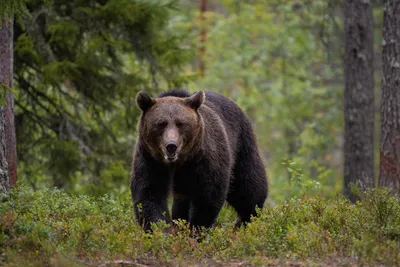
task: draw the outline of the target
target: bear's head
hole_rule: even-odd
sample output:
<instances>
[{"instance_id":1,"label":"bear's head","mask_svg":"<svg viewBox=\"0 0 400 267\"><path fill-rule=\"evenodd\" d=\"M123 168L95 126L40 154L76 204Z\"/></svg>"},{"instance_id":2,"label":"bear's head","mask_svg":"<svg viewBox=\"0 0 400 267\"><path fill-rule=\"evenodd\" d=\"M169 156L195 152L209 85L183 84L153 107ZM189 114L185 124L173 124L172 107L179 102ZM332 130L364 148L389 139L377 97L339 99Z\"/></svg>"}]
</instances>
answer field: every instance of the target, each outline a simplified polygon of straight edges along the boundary
<instances>
[{"instance_id":1,"label":"bear's head","mask_svg":"<svg viewBox=\"0 0 400 267\"><path fill-rule=\"evenodd\" d=\"M152 98L147 94L143 92L139 92L136 97L137 106L142 110L142 115L139 122L139 134L149 152L156 158L168 164L184 160L196 146L202 133L203 122L198 110L206 98L203 91L199 91L185 98L170 96L156 98Z\"/></svg>"}]
</instances>

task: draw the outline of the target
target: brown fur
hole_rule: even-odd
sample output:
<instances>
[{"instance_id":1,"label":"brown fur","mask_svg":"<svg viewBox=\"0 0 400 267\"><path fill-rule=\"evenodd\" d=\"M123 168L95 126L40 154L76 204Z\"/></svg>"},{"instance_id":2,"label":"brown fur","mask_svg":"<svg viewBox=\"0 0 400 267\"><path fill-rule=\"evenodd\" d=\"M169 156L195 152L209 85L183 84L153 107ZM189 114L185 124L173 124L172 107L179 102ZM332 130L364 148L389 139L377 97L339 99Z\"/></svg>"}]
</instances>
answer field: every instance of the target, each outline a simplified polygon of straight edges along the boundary
<instances>
[{"instance_id":1,"label":"brown fur","mask_svg":"<svg viewBox=\"0 0 400 267\"><path fill-rule=\"evenodd\" d=\"M174 203L172 211L172 219L185 219L195 226L212 226L225 200L235 208L239 215L238 224L250 221L250 216L255 214L255 206L262 207L267 195L267 182L264 167L259 154L255 137L250 122L241 110L231 101L217 94L200 92L190 95L183 91L173 91L154 99L143 93L139 93L137 97L137 104L143 111L139 124L139 137L136 145L131 187L136 216L145 229L150 229L150 223L161 219L171 222L167 206L168 189L172 186L174 197ZM137 207L137 203L142 205L141 212Z\"/></svg>"}]
</instances>

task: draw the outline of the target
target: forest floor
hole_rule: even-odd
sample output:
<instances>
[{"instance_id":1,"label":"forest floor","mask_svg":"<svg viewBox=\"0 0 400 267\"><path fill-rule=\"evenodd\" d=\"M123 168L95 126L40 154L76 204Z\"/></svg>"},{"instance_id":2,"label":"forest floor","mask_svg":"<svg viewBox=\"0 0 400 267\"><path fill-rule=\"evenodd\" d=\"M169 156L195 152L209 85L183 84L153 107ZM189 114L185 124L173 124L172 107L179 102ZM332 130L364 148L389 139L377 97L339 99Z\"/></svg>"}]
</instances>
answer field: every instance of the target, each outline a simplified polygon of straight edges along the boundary
<instances>
[{"instance_id":1,"label":"forest floor","mask_svg":"<svg viewBox=\"0 0 400 267\"><path fill-rule=\"evenodd\" d=\"M6 195L0 195L0 265L7 266L200 266L355 266L363 265L384 266L400 266L400 201L382 189L369 191L360 195L360 200L355 205L340 197L332 199L316 198L291 199L274 207L265 207L245 229L233 230L235 213L228 205L222 210L215 227L201 233L201 241L194 241L185 222L179 221L175 225L178 230L175 234L164 234L163 231L167 225L161 222L155 225L153 234L144 233L133 219L131 198L128 193L115 197L90 197L86 195L73 195L51 189L34 192L26 188L22 187Z\"/></svg>"},{"instance_id":2,"label":"forest floor","mask_svg":"<svg viewBox=\"0 0 400 267\"><path fill-rule=\"evenodd\" d=\"M65 261L65 266L71 266L75 265L80 266L98 266L102 267L121 266L147 267L152 266L158 267L165 266L177 266L200 267L206 266L227 267L237 267L260 266L333 266L353 266L368 265L368 263L361 263L354 259L338 258L329 258L322 260L289 260L273 259L265 257L266 258L257 258L257 260L225 261L218 261L206 259L195 262L184 261L176 262L168 262L160 261L156 258L148 257L149 258L144 258L132 260L128 259L124 260L115 260L100 262L95 262L86 260L78 261L77 260ZM386 266L383 264L375 263L374 266ZM59 261L57 266L60 266Z\"/></svg>"}]
</instances>

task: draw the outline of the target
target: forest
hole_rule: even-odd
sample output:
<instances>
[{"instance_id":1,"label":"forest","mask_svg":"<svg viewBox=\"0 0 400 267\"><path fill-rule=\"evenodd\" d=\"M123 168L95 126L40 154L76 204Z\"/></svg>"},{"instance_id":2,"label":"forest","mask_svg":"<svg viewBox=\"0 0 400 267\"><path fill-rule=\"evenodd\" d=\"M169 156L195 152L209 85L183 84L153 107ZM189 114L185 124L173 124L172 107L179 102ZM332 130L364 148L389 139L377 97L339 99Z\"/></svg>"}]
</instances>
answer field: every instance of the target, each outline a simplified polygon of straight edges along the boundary
<instances>
[{"instance_id":1,"label":"forest","mask_svg":"<svg viewBox=\"0 0 400 267\"><path fill-rule=\"evenodd\" d=\"M301 266L400 266L400 0L155 0L0 0L0 265L9 266ZM143 91L154 97L160 93L173 88L183 88L192 93L200 90L216 92L234 101L251 120L268 178L268 196L264 205L245 227L234 228L237 213L229 204L224 205L213 227L200 231L196 237L185 220L173 220L174 234L165 234L169 223L162 221L152 224L152 232L144 232L135 219L130 186L134 150L139 134L137 126L142 113L135 100L137 93Z\"/></svg>"}]
</instances>

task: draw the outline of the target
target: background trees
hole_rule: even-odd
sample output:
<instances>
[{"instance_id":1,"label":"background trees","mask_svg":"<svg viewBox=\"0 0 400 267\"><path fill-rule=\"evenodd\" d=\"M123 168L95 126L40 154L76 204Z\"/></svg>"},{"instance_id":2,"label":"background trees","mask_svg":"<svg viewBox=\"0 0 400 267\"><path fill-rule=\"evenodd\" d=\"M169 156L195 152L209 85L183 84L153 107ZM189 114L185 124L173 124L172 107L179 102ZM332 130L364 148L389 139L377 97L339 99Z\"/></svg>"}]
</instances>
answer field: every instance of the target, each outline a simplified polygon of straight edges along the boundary
<instances>
[{"instance_id":1,"label":"background trees","mask_svg":"<svg viewBox=\"0 0 400 267\"><path fill-rule=\"evenodd\" d=\"M186 60L185 49L179 47L177 36L168 27L169 15L175 4L138 1L53 1L50 7L39 1L32 1L26 3L29 15L23 15L15 28L15 82L20 91L16 104L17 110L16 119L21 178L35 188L43 186L54 186L71 190L85 190L95 193L105 193L116 184L122 184L129 175L131 152L135 138L135 129L138 112L135 108L134 101L135 94L140 90L155 91L160 87L179 86L184 80L179 72L180 64Z\"/></svg>"},{"instance_id":2,"label":"background trees","mask_svg":"<svg viewBox=\"0 0 400 267\"><path fill-rule=\"evenodd\" d=\"M381 126L380 149L380 170L379 185L388 187L393 189L395 193L400 194L400 103L400 19L399 15L400 9L400 1L390 0L386 2L384 9L383 36L383 50L382 54L383 66L382 93L381 112Z\"/></svg>"},{"instance_id":3,"label":"background trees","mask_svg":"<svg viewBox=\"0 0 400 267\"><path fill-rule=\"evenodd\" d=\"M373 125L373 76L381 73L380 39L382 28L382 5L379 1L373 5L361 4L357 13L348 5L345 14L341 5L335 1L255 1L247 2L232 0L182 1L124 1L102 0L82 2L55 0L51 6L40 0L16 1L26 7L26 12L20 12L14 25L15 57L14 87L19 91L15 104L20 180L35 189L54 186L73 192L97 194L127 189L132 149L136 135L136 122L139 114L134 105L134 97L137 91L144 90L155 93L170 87L185 86L191 90L206 89L216 91L231 97L248 113L254 123L262 150L267 160L272 192L270 201L279 202L290 196L303 194L333 196L342 191L343 175L350 181L369 178L361 184L369 188L373 183L373 160L380 152L371 145L373 126L376 132L380 124ZM351 37L346 44L345 52L351 56L343 56L345 32ZM342 63L343 58L352 62L347 65L345 80ZM358 88L368 89L363 97L359 97ZM343 85L346 79L347 89L343 104ZM353 140L344 144L343 132ZM343 115L343 108L353 112L352 116ZM203 75L198 75L202 65L207 67ZM355 103L356 113L349 103L350 98ZM343 174L342 156L347 158ZM360 124L352 124L353 119L360 119ZM207 10L201 9L202 3L207 3ZM374 96L379 100L380 94L377 89ZM358 18L362 23L352 23Z\"/></svg>"},{"instance_id":4,"label":"background trees","mask_svg":"<svg viewBox=\"0 0 400 267\"><path fill-rule=\"evenodd\" d=\"M341 190L342 178L341 164L342 103L343 90L342 61L340 50L343 42L341 24L341 6L332 6L328 1L314 1L295 4L291 1L256 1L249 2L236 1L208 1L208 8L206 13L207 39L207 52L204 59L207 67L206 75L188 84L189 89L207 88L227 95L236 101L250 116L254 123L263 152L266 157L271 180L272 200L280 201L291 195L303 195L305 190L310 194L334 195ZM197 49L200 44L202 22L198 16L198 6L189 1L181 1L185 12L175 24L178 29L189 34L186 43ZM195 59L192 65L186 68L187 73L196 73L197 65ZM296 171L301 166L302 171ZM291 160L292 165L285 158Z\"/></svg>"}]
</instances>

